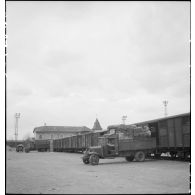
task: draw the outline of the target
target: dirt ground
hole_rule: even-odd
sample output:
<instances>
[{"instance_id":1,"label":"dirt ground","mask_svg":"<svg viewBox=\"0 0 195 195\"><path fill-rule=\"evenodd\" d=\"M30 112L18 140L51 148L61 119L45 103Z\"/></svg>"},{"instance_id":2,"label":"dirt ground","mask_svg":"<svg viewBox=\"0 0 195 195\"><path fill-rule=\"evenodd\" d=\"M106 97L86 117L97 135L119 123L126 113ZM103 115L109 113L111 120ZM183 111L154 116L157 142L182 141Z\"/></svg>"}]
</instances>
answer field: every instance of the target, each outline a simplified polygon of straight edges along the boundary
<instances>
[{"instance_id":1,"label":"dirt ground","mask_svg":"<svg viewBox=\"0 0 195 195\"><path fill-rule=\"evenodd\" d=\"M93 194L97 193L102 194L121 194L152 193L156 194L161 193L188 193L190 188L189 187L190 166L188 162L161 160L147 160L144 162L126 162L125 158L107 159L100 159L100 162L98 166L84 165L81 159L82 154L68 153L42 152L18 153L14 151L7 151L6 168L6 193L16 193L20 194L29 193L38 194L42 193L53 194Z\"/></svg>"}]
</instances>

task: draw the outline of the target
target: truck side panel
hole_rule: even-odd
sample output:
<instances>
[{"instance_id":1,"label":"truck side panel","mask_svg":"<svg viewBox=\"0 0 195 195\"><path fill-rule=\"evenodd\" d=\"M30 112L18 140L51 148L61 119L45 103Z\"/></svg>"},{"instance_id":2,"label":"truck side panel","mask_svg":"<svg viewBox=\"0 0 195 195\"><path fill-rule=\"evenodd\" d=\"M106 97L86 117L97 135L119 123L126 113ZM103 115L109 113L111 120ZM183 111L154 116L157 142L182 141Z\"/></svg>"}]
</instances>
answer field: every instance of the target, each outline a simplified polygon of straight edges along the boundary
<instances>
[{"instance_id":1,"label":"truck side panel","mask_svg":"<svg viewBox=\"0 0 195 195\"><path fill-rule=\"evenodd\" d=\"M155 138L139 137L141 138L132 139L128 139L120 140L119 143L119 153L120 151L135 150L140 150L155 149L156 147L156 140Z\"/></svg>"}]
</instances>

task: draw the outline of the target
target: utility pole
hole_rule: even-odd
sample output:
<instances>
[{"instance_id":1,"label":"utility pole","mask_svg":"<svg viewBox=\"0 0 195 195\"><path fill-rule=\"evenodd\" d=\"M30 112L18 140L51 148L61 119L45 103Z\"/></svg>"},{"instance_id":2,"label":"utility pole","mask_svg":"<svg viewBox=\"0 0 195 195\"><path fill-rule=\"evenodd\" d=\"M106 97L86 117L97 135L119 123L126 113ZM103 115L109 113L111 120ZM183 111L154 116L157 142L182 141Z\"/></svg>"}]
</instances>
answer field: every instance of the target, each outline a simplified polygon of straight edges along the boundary
<instances>
[{"instance_id":1,"label":"utility pole","mask_svg":"<svg viewBox=\"0 0 195 195\"><path fill-rule=\"evenodd\" d=\"M17 146L18 132L18 120L20 117L20 113L15 113L15 120L16 118L15 123L15 146Z\"/></svg>"},{"instance_id":2,"label":"utility pole","mask_svg":"<svg viewBox=\"0 0 195 195\"><path fill-rule=\"evenodd\" d=\"M127 117L125 114L123 117L122 115L122 120L124 125L125 125L125 121Z\"/></svg>"},{"instance_id":3,"label":"utility pole","mask_svg":"<svg viewBox=\"0 0 195 195\"><path fill-rule=\"evenodd\" d=\"M168 101L166 100L163 101L164 107L164 116L167 117L168 113L167 114L167 109Z\"/></svg>"}]
</instances>

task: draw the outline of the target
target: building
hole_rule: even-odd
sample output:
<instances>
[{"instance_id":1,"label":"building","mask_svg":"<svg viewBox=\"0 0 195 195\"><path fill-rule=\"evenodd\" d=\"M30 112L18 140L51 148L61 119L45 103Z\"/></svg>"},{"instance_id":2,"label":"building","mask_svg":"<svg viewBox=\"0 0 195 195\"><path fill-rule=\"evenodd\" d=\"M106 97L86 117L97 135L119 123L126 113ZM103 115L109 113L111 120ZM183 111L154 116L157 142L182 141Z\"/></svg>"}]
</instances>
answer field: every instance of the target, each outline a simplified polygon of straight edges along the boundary
<instances>
[{"instance_id":1,"label":"building","mask_svg":"<svg viewBox=\"0 0 195 195\"><path fill-rule=\"evenodd\" d=\"M96 117L96 121L95 119L94 125L92 129L94 131L98 130L102 130L102 128L97 118Z\"/></svg>"},{"instance_id":2,"label":"building","mask_svg":"<svg viewBox=\"0 0 195 195\"><path fill-rule=\"evenodd\" d=\"M33 132L36 140L44 140L55 139L62 138L74 135L85 133L91 132L92 130L85 126L77 126L79 127L73 126L48 126L44 125L46 126L42 126L34 128Z\"/></svg>"}]
</instances>

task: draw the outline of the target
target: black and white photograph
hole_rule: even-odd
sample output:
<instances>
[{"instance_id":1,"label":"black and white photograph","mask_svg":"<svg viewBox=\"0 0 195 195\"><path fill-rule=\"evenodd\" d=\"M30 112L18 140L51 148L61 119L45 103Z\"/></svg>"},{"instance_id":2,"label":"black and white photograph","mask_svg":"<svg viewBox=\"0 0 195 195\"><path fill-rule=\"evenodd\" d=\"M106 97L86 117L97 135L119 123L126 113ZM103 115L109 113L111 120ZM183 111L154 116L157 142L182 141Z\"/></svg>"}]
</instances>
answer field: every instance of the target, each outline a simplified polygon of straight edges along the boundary
<instances>
[{"instance_id":1,"label":"black and white photograph","mask_svg":"<svg viewBox=\"0 0 195 195\"><path fill-rule=\"evenodd\" d=\"M5 1L5 8L5 111L5 194L182 194L187 194L191 192L191 1Z\"/></svg>"}]
</instances>

